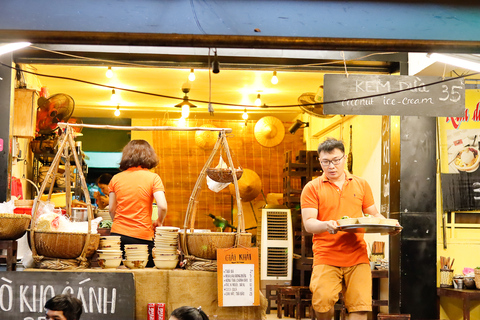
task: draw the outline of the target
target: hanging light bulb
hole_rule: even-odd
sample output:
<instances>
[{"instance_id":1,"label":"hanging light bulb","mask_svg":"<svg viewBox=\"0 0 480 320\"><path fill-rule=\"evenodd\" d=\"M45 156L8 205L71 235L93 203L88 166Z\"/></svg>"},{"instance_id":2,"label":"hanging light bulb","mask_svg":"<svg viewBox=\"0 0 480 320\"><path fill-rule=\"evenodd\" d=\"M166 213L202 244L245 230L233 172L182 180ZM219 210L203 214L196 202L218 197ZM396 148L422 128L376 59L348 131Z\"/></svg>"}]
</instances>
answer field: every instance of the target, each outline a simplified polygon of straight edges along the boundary
<instances>
[{"instance_id":1,"label":"hanging light bulb","mask_svg":"<svg viewBox=\"0 0 480 320\"><path fill-rule=\"evenodd\" d=\"M257 94L257 97L255 101L255 105L259 107L260 107L262 102L260 96L260 94Z\"/></svg>"},{"instance_id":2,"label":"hanging light bulb","mask_svg":"<svg viewBox=\"0 0 480 320\"><path fill-rule=\"evenodd\" d=\"M119 96L116 94L115 89L112 89L111 101L114 103L118 103L119 100Z\"/></svg>"},{"instance_id":3,"label":"hanging light bulb","mask_svg":"<svg viewBox=\"0 0 480 320\"><path fill-rule=\"evenodd\" d=\"M249 116L247 112L246 107L243 114L242 113L242 118L245 120L247 120Z\"/></svg>"},{"instance_id":4,"label":"hanging light bulb","mask_svg":"<svg viewBox=\"0 0 480 320\"><path fill-rule=\"evenodd\" d=\"M119 105L117 105L117 107L114 113L114 115L118 117L120 114Z\"/></svg>"},{"instance_id":5,"label":"hanging light bulb","mask_svg":"<svg viewBox=\"0 0 480 320\"><path fill-rule=\"evenodd\" d=\"M109 66L106 72L106 77L108 78L112 78L113 74L112 68L110 67Z\"/></svg>"},{"instance_id":6,"label":"hanging light bulb","mask_svg":"<svg viewBox=\"0 0 480 320\"><path fill-rule=\"evenodd\" d=\"M182 105L181 110L182 118L188 118L188 117L190 113L190 106L188 105Z\"/></svg>"},{"instance_id":7,"label":"hanging light bulb","mask_svg":"<svg viewBox=\"0 0 480 320\"><path fill-rule=\"evenodd\" d=\"M271 83L275 85L278 84L278 80L277 73L276 71L273 71L273 75L271 79Z\"/></svg>"},{"instance_id":8,"label":"hanging light bulb","mask_svg":"<svg viewBox=\"0 0 480 320\"><path fill-rule=\"evenodd\" d=\"M186 127L186 119L182 117L180 119L179 117L178 123L178 127Z\"/></svg>"},{"instance_id":9,"label":"hanging light bulb","mask_svg":"<svg viewBox=\"0 0 480 320\"><path fill-rule=\"evenodd\" d=\"M192 68L188 77L189 82L190 81L194 81L196 77L195 76L194 69Z\"/></svg>"}]
</instances>

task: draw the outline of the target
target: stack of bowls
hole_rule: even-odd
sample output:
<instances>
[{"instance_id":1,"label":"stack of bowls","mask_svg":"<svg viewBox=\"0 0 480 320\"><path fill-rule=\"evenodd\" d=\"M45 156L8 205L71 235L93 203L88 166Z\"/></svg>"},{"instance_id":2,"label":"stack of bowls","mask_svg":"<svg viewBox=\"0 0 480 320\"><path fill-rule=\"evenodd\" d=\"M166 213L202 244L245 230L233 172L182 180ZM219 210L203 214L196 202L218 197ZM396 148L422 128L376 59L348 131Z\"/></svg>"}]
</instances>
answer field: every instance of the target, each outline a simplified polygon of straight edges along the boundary
<instances>
[{"instance_id":1,"label":"stack of bowls","mask_svg":"<svg viewBox=\"0 0 480 320\"><path fill-rule=\"evenodd\" d=\"M130 245L124 245L125 256L125 260L123 262L124 265L131 269L143 269L147 265L149 256L148 249L148 245L136 244L132 244Z\"/></svg>"},{"instance_id":2,"label":"stack of bowls","mask_svg":"<svg viewBox=\"0 0 480 320\"><path fill-rule=\"evenodd\" d=\"M97 250L98 256L98 264L103 268L116 268L121 265L122 259L122 252L120 246L120 236L104 236L100 238L99 250Z\"/></svg>"},{"instance_id":3,"label":"stack of bowls","mask_svg":"<svg viewBox=\"0 0 480 320\"><path fill-rule=\"evenodd\" d=\"M157 227L155 237L155 246L152 252L153 257L156 268L163 269L174 269L178 262L178 256L177 252L178 242L178 236L179 228L175 227Z\"/></svg>"}]
</instances>

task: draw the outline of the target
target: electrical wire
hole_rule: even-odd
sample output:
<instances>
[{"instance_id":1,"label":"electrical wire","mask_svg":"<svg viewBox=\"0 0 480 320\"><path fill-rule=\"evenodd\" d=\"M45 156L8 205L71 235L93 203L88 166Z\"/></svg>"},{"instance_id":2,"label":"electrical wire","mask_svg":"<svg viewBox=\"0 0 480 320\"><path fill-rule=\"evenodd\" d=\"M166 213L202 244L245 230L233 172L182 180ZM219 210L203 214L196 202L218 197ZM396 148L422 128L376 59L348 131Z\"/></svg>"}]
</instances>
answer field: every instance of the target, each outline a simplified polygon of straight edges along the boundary
<instances>
[{"instance_id":1,"label":"electrical wire","mask_svg":"<svg viewBox=\"0 0 480 320\"><path fill-rule=\"evenodd\" d=\"M387 93L382 93L347 99L319 102L304 104L276 105L265 106L271 108L286 108L306 106L324 105L345 102L378 97L382 96L386 96L425 87L456 80L463 77L479 75L480 71L466 75L459 75L459 76L450 78L412 87L389 92ZM115 89L133 93L142 94L176 100L182 100L183 98L160 94L124 88L107 85L84 80L60 76L48 75L30 71L10 66L0 62L0 65L16 71L20 70L20 71L42 77L47 77L78 82L106 88ZM209 103L217 105L261 108L254 105L247 105L230 103L200 100L194 99L189 99L189 101L208 104Z\"/></svg>"}]
</instances>

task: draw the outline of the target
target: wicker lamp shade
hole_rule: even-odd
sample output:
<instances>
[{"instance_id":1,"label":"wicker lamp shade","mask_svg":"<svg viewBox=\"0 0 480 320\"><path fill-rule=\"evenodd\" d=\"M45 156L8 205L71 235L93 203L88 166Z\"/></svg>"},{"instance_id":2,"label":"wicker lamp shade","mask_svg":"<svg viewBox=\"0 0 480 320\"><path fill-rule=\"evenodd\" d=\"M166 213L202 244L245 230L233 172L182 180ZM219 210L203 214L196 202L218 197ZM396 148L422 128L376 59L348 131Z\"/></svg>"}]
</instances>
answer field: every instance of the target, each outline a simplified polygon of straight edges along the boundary
<instances>
[{"instance_id":1,"label":"wicker lamp shade","mask_svg":"<svg viewBox=\"0 0 480 320\"><path fill-rule=\"evenodd\" d=\"M205 150L212 149L213 149L214 146L218 138L218 132L216 131L196 131L195 136L195 142L198 147ZM200 127L205 128L218 128L214 125L210 124L205 124L200 126Z\"/></svg>"},{"instance_id":2,"label":"wicker lamp shade","mask_svg":"<svg viewBox=\"0 0 480 320\"><path fill-rule=\"evenodd\" d=\"M249 202L253 200L260 194L262 186L261 184L261 180L257 173L252 170L248 169L243 169L243 172L242 176L238 182L240 197L243 202ZM235 196L235 189L233 183L229 185L229 190L232 195Z\"/></svg>"},{"instance_id":3,"label":"wicker lamp shade","mask_svg":"<svg viewBox=\"0 0 480 320\"><path fill-rule=\"evenodd\" d=\"M262 146L269 147L273 147L279 144L283 141L285 134L285 128L283 124L279 119L272 116L267 116L262 118L257 122L255 126L254 133L256 139Z\"/></svg>"}]
</instances>

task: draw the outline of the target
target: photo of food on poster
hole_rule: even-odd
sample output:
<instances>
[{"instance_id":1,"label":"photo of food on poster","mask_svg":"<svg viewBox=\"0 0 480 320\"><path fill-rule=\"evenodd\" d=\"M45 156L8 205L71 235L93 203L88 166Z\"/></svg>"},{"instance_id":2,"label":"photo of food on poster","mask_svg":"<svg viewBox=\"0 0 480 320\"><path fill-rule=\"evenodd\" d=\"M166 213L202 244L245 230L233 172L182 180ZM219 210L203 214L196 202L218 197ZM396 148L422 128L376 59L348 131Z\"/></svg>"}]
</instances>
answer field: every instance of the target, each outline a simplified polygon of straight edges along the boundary
<instances>
[{"instance_id":1,"label":"photo of food on poster","mask_svg":"<svg viewBox=\"0 0 480 320\"><path fill-rule=\"evenodd\" d=\"M480 157L479 153L480 145L480 129L466 129L462 130L447 130L447 140L448 162L448 173L458 173L463 172L472 173L478 170L480 162Z\"/></svg>"}]
</instances>

